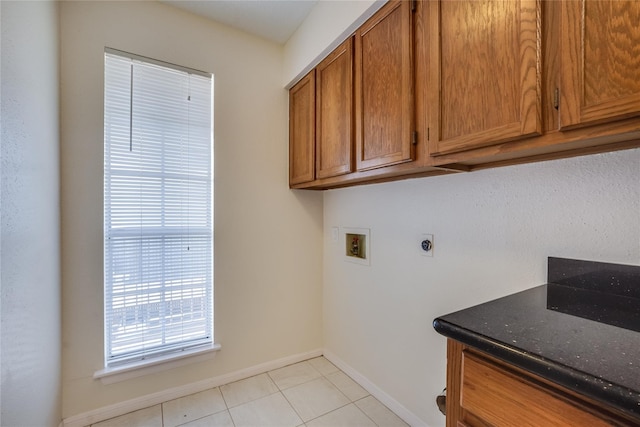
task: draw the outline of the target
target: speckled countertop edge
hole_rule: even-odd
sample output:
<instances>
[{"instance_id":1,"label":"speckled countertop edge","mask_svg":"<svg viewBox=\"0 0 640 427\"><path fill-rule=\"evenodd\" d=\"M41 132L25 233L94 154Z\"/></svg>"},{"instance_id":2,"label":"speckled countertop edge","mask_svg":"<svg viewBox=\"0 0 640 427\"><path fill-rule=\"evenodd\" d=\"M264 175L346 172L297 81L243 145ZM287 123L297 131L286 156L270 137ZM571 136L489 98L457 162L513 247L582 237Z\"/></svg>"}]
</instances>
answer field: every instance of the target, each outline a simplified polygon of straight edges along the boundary
<instances>
[{"instance_id":1,"label":"speckled countertop edge","mask_svg":"<svg viewBox=\"0 0 640 427\"><path fill-rule=\"evenodd\" d=\"M433 322L434 329L439 333L447 337L476 348L488 354L564 387L603 403L633 417L640 419L640 402L637 397L639 391L631 390L596 377L588 373L579 371L562 364L528 352L500 341L456 325L437 317Z\"/></svg>"}]
</instances>

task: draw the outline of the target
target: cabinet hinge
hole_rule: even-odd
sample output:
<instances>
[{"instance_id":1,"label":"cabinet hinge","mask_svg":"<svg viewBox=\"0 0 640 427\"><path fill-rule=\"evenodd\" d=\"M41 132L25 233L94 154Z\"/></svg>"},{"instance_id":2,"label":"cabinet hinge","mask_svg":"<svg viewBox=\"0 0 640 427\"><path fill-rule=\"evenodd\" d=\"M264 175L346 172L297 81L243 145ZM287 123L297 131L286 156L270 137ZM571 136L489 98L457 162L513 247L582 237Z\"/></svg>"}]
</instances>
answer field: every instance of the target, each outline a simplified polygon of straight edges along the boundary
<instances>
[{"instance_id":1,"label":"cabinet hinge","mask_svg":"<svg viewBox=\"0 0 640 427\"><path fill-rule=\"evenodd\" d=\"M554 92L553 102L553 106L557 111L559 108L559 88L556 88Z\"/></svg>"},{"instance_id":2,"label":"cabinet hinge","mask_svg":"<svg viewBox=\"0 0 640 427\"><path fill-rule=\"evenodd\" d=\"M430 128L427 128L427 140L430 140Z\"/></svg>"},{"instance_id":3,"label":"cabinet hinge","mask_svg":"<svg viewBox=\"0 0 640 427\"><path fill-rule=\"evenodd\" d=\"M411 144L413 145L417 145L418 142L417 137L417 131L413 131L412 133L411 140Z\"/></svg>"}]
</instances>

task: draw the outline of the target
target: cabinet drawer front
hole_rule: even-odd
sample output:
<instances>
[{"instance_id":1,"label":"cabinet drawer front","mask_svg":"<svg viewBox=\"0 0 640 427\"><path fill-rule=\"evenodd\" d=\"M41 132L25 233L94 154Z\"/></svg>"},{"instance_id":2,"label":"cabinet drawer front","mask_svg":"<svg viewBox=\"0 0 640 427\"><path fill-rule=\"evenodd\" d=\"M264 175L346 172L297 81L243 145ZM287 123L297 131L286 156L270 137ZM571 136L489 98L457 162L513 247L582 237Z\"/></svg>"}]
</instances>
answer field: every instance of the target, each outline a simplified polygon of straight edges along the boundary
<instances>
[{"instance_id":1,"label":"cabinet drawer front","mask_svg":"<svg viewBox=\"0 0 640 427\"><path fill-rule=\"evenodd\" d=\"M472 418L478 417L483 421L495 426L587 426L594 427L611 425L610 423L561 398L553 392L514 375L489 362L485 361L463 351L462 378L462 388L460 396L460 403L464 411L470 413L476 417L466 417L463 421L469 425L475 425Z\"/></svg>"}]
</instances>

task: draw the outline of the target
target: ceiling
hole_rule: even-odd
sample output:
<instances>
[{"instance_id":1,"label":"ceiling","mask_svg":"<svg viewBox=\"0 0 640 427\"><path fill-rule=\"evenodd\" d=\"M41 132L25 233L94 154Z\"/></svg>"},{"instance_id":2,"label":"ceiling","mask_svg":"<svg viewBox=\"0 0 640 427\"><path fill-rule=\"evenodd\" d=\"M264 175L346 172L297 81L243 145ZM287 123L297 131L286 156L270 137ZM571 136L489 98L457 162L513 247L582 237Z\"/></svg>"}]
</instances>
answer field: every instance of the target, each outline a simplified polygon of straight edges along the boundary
<instances>
[{"instance_id":1,"label":"ceiling","mask_svg":"<svg viewBox=\"0 0 640 427\"><path fill-rule=\"evenodd\" d=\"M257 36L282 44L286 42L307 16L318 0L159 0L176 7L211 19Z\"/></svg>"}]
</instances>

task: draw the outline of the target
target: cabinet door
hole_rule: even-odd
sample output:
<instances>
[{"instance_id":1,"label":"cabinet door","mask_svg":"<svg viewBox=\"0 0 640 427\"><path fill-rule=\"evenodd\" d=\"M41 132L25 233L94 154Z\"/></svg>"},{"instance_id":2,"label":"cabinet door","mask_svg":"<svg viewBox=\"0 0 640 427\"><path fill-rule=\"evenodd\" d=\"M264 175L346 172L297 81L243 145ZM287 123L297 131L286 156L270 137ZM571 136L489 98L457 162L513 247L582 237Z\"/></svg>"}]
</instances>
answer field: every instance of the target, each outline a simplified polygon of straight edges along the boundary
<instances>
[{"instance_id":1,"label":"cabinet door","mask_svg":"<svg viewBox=\"0 0 640 427\"><path fill-rule=\"evenodd\" d=\"M540 4L537 0L504 1L486 0L480 1L467 0L463 1L430 1L430 86L434 94L431 103L429 148L432 155L452 153L492 145L541 133L540 79L540 21L541 17Z\"/></svg>"},{"instance_id":2,"label":"cabinet door","mask_svg":"<svg viewBox=\"0 0 640 427\"><path fill-rule=\"evenodd\" d=\"M315 122L315 70L313 70L292 88L289 93L289 169L290 185L298 184L313 181L314 177Z\"/></svg>"},{"instance_id":3,"label":"cabinet door","mask_svg":"<svg viewBox=\"0 0 640 427\"><path fill-rule=\"evenodd\" d=\"M391 1L382 8L356 32L355 46L356 54L356 167L358 171L396 164L412 160L413 152L412 139L414 127L413 106L413 70L412 1Z\"/></svg>"},{"instance_id":4,"label":"cabinet door","mask_svg":"<svg viewBox=\"0 0 640 427\"><path fill-rule=\"evenodd\" d=\"M640 4L637 0L587 1L562 1L562 41L561 56L562 78L560 106L560 125L562 129L573 127L589 123L598 123L640 115Z\"/></svg>"},{"instance_id":5,"label":"cabinet door","mask_svg":"<svg viewBox=\"0 0 640 427\"><path fill-rule=\"evenodd\" d=\"M321 179L341 175L352 171L353 129L353 41L349 38L316 67L316 178Z\"/></svg>"}]
</instances>

